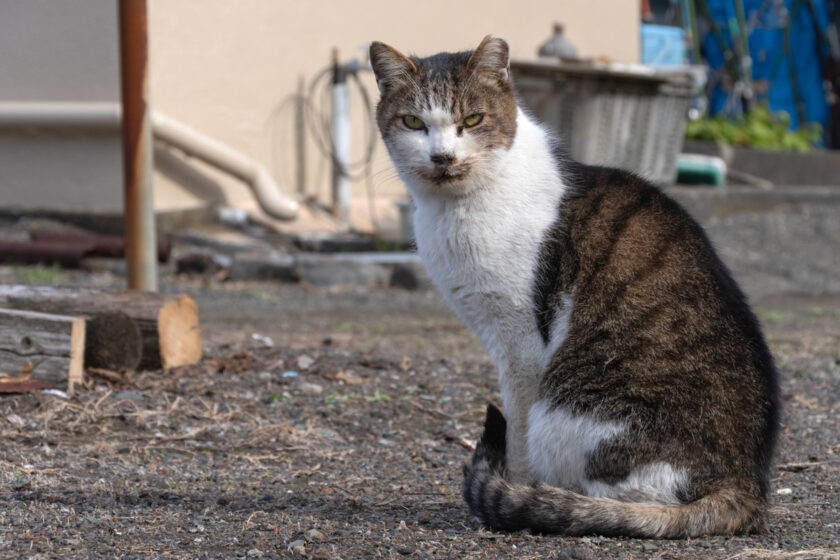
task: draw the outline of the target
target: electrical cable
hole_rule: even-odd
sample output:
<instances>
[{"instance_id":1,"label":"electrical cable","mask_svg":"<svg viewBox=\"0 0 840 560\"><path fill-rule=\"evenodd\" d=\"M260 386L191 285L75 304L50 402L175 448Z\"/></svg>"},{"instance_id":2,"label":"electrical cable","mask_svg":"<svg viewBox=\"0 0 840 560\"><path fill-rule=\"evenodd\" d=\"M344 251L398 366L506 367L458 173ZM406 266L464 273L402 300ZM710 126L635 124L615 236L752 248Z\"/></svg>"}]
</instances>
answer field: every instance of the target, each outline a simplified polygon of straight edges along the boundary
<instances>
[{"instance_id":1,"label":"electrical cable","mask_svg":"<svg viewBox=\"0 0 840 560\"><path fill-rule=\"evenodd\" d=\"M373 106L368 90L359 75L365 68L354 61L344 66L349 82L354 83L353 90L357 93L364 112L364 151L358 158L343 164L339 160L332 137L330 111L326 109L330 103L330 95L333 83L325 78L331 77L334 69L332 65L327 66L318 71L309 83L305 94L298 93L281 100L272 113L272 119L294 101L298 101L303 111L303 120L305 131L312 139L320 155L344 176L353 181L365 183L371 222L375 230L379 230L379 220L375 210L373 177L372 168L378 137ZM272 138L272 152L276 147L276 133ZM275 175L278 168L275 164ZM319 172L319 185L321 176Z\"/></svg>"}]
</instances>

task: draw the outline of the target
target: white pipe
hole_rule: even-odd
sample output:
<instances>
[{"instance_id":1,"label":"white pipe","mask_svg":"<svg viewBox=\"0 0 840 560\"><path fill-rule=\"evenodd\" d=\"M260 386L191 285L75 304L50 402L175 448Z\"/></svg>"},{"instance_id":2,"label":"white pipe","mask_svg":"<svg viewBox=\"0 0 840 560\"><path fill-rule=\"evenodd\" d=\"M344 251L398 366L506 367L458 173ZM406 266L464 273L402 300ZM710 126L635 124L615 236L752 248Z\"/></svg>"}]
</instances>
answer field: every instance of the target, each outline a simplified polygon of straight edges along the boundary
<instances>
[{"instance_id":1,"label":"white pipe","mask_svg":"<svg viewBox=\"0 0 840 560\"><path fill-rule=\"evenodd\" d=\"M121 123L121 107L119 103L105 102L14 102L2 101L0 105L0 129L17 128L63 128L68 127L94 129L98 128L117 129Z\"/></svg>"},{"instance_id":2,"label":"white pipe","mask_svg":"<svg viewBox=\"0 0 840 560\"><path fill-rule=\"evenodd\" d=\"M223 170L249 184L262 209L272 217L284 220L290 220L296 217L299 210L299 203L283 195L278 186L264 167L254 160L232 149L218 141L154 110L151 115L153 129L155 138L180 149L190 155Z\"/></svg>"},{"instance_id":3,"label":"white pipe","mask_svg":"<svg viewBox=\"0 0 840 560\"><path fill-rule=\"evenodd\" d=\"M331 106L332 110L331 127L332 142L334 147L333 176L333 197L334 211L337 216L346 222L348 220L351 191L351 183L347 173L350 158L351 140L351 129L349 107L349 94L346 78L342 81L333 84L331 92Z\"/></svg>"},{"instance_id":4,"label":"white pipe","mask_svg":"<svg viewBox=\"0 0 840 560\"><path fill-rule=\"evenodd\" d=\"M249 185L262 209L270 216L283 220L292 220L298 215L299 203L283 195L279 187L265 168L256 161L203 134L188 126L153 110L151 114L153 134L156 139L173 146L241 180ZM94 103L58 102L0 102L0 129L31 128L61 128L116 129L121 125L121 106L117 103L98 102Z\"/></svg>"}]
</instances>

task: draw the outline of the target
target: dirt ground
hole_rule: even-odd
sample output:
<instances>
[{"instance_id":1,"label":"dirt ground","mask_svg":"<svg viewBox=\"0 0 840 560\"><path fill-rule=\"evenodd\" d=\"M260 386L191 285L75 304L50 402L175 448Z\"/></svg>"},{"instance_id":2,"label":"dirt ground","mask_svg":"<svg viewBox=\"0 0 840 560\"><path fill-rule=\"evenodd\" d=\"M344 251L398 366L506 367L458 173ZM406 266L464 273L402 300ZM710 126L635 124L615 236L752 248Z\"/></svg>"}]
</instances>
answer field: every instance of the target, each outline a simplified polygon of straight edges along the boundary
<instances>
[{"instance_id":1,"label":"dirt ground","mask_svg":"<svg viewBox=\"0 0 840 560\"><path fill-rule=\"evenodd\" d=\"M129 375L123 384L93 377L87 389L70 399L41 394L0 396L0 556L7 558L280 558L285 557L350 558L840 558L840 298L770 298L756 303L782 376L784 422L774 475L768 535L665 541L593 537L571 538L485 531L467 512L460 496L461 468L479 431L486 402L499 402L495 371L476 339L463 329L434 292L331 290L272 284L236 284L182 280L166 282L164 290L191 293L199 303L206 358L197 366ZM61 275L59 284L91 283L89 276ZM0 281L20 281L19 270L5 270Z\"/></svg>"}]
</instances>

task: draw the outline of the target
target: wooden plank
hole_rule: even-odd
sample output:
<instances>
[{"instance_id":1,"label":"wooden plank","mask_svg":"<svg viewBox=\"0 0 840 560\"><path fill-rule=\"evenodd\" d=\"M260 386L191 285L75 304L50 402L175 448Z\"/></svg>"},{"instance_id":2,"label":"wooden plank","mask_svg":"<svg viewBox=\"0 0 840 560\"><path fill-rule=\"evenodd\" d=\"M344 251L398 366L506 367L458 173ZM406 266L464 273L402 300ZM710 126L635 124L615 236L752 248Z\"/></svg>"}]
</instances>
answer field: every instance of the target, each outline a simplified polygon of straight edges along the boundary
<instances>
[{"instance_id":1,"label":"wooden plank","mask_svg":"<svg viewBox=\"0 0 840 560\"><path fill-rule=\"evenodd\" d=\"M46 382L54 387L64 389L72 393L76 384L81 383L83 379L85 336L85 318L7 309L0 309L0 378L11 380L32 379Z\"/></svg>"},{"instance_id":2,"label":"wooden plank","mask_svg":"<svg viewBox=\"0 0 840 560\"><path fill-rule=\"evenodd\" d=\"M112 345L123 339L115 336L115 328L97 326L97 320L109 314L119 312L130 318L140 336L140 356L136 369L165 369L195 363L201 359L201 339L197 306L192 298L186 295L173 295L143 292L116 291L12 285L0 287L0 306L12 308L90 317L88 337L97 343L88 347L94 348L110 340ZM127 349L132 343L130 334L126 328L125 341L121 342ZM110 369L121 369L97 362L88 365Z\"/></svg>"}]
</instances>

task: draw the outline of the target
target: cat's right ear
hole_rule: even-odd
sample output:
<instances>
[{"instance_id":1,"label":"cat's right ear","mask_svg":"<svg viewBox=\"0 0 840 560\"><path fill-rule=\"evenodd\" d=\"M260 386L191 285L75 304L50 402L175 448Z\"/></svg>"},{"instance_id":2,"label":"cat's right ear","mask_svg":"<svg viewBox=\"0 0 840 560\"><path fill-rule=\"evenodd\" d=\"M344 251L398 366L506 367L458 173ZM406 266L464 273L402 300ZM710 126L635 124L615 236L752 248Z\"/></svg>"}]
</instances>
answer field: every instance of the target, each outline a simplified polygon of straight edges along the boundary
<instances>
[{"instance_id":1,"label":"cat's right ear","mask_svg":"<svg viewBox=\"0 0 840 560\"><path fill-rule=\"evenodd\" d=\"M415 73L417 69L416 65L409 59L397 50L381 42L371 42L369 53L371 65L375 74L378 86L382 94L395 85L410 78L410 74Z\"/></svg>"}]
</instances>

